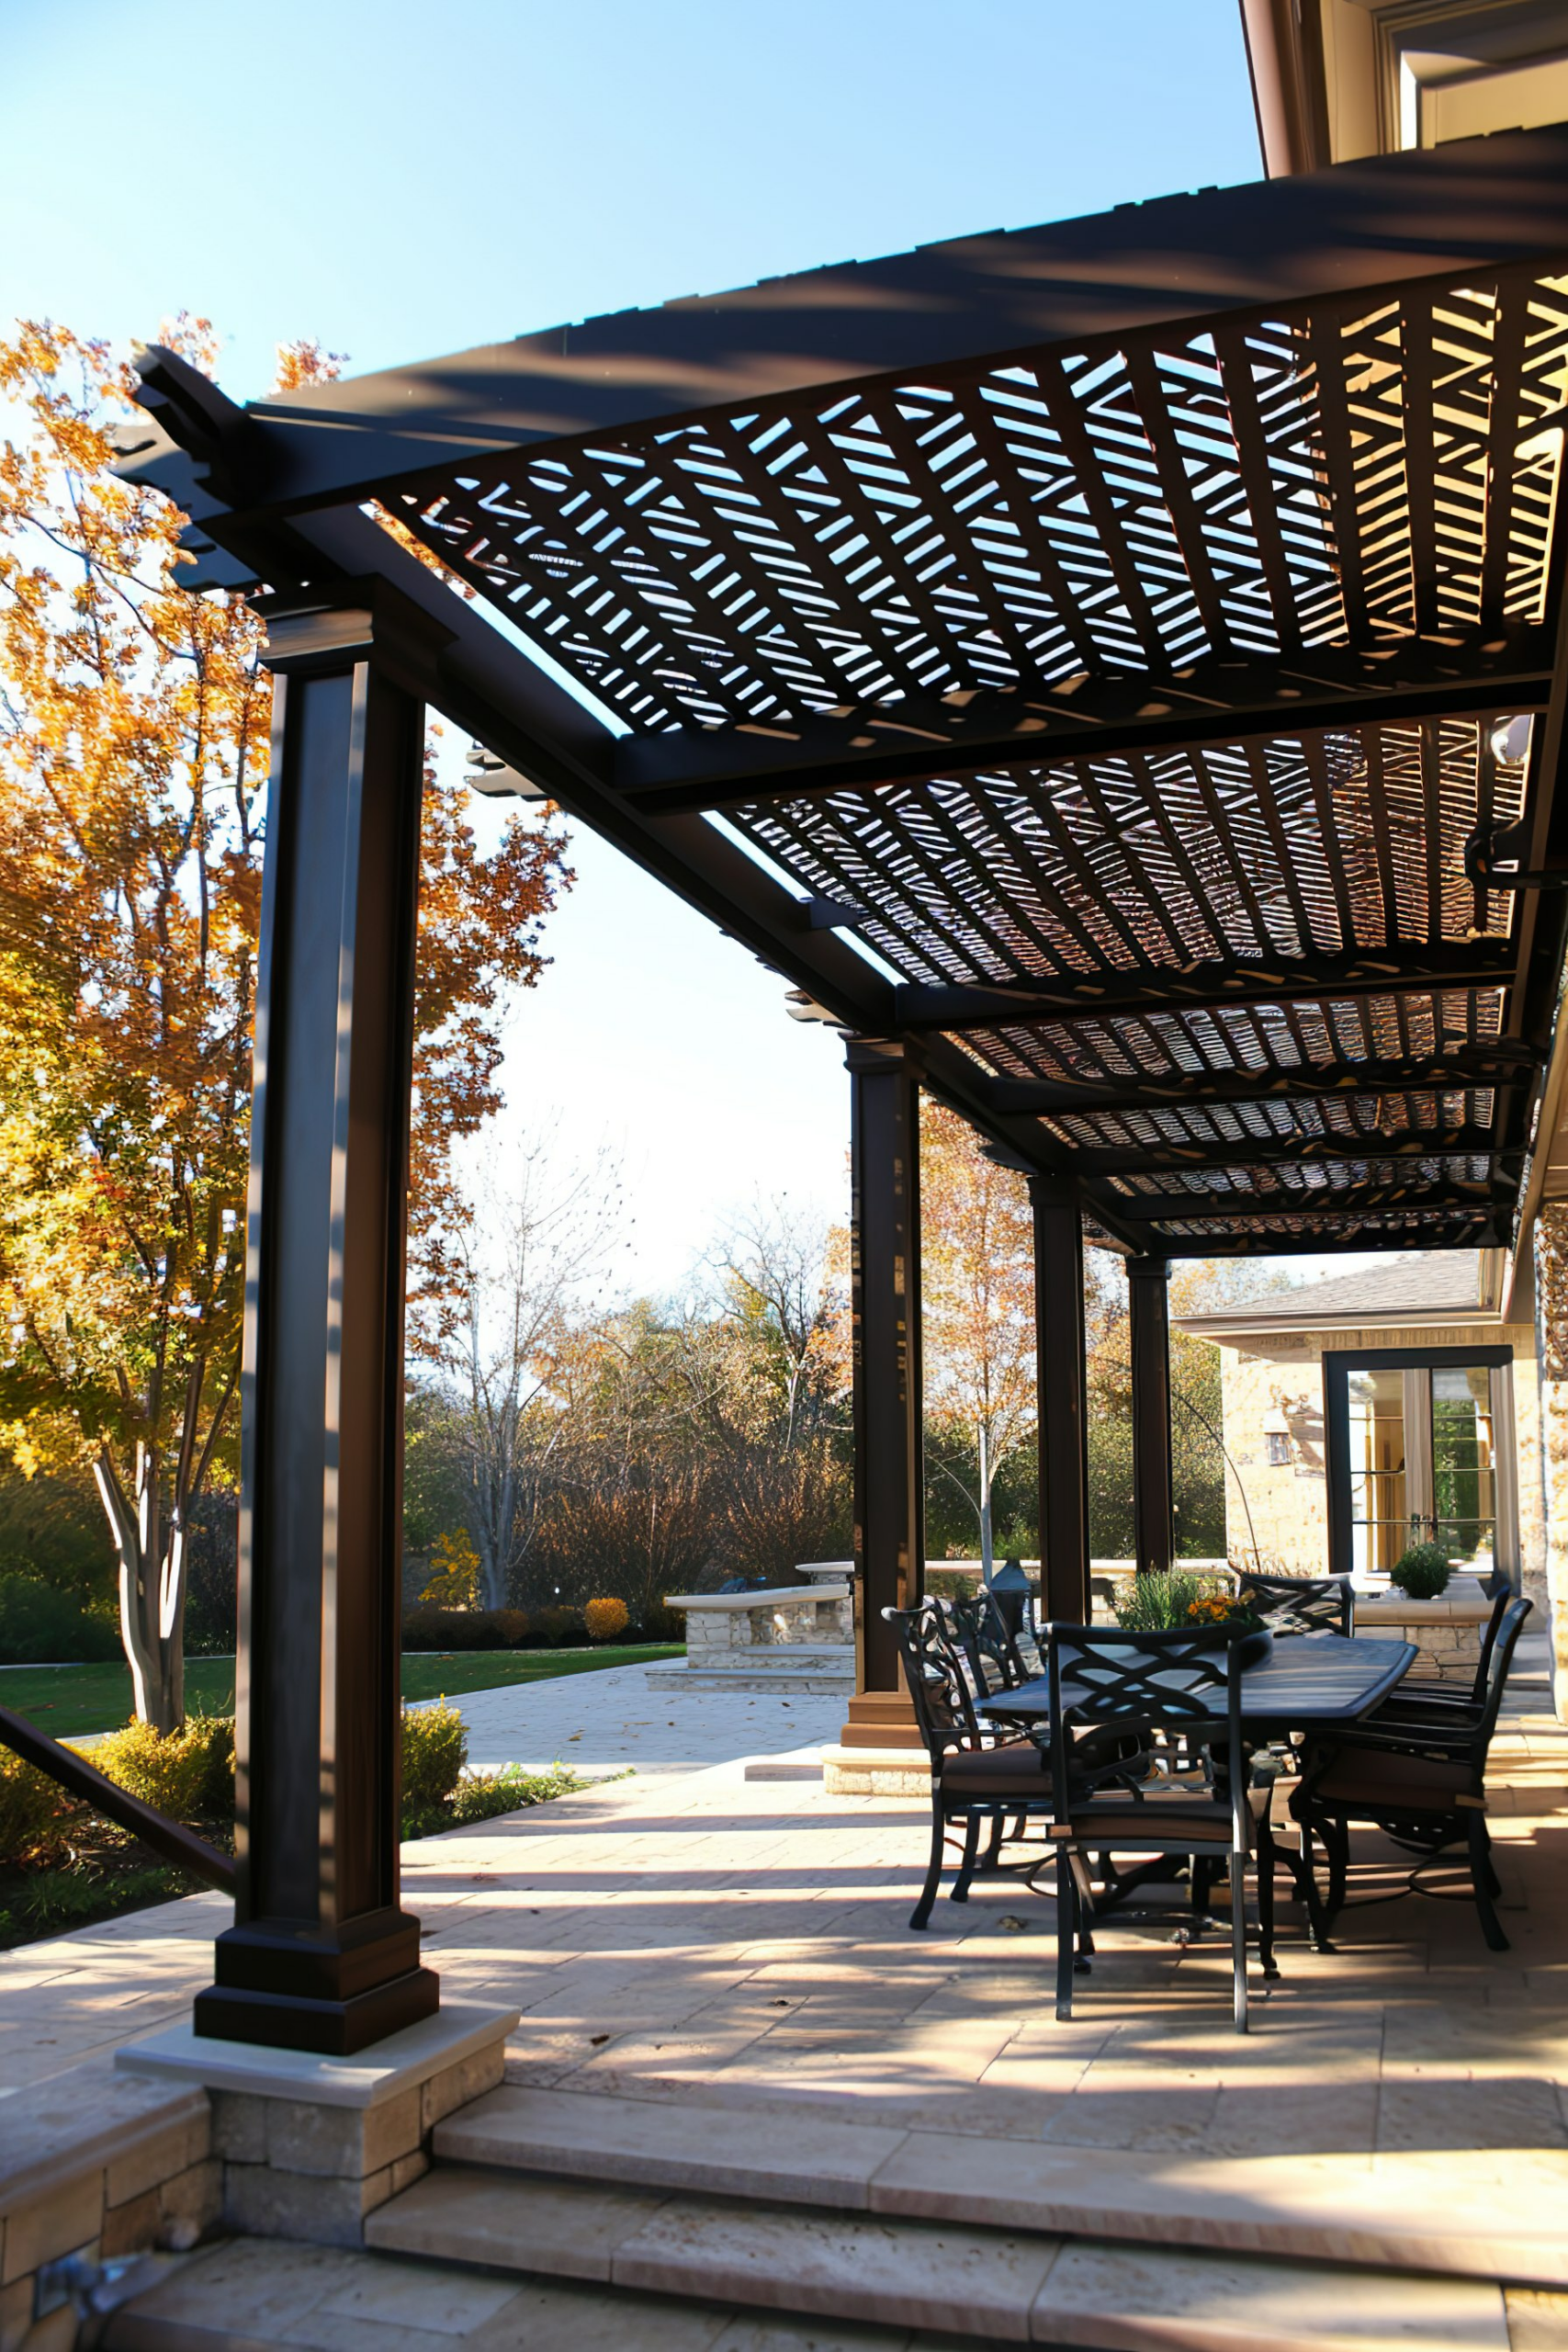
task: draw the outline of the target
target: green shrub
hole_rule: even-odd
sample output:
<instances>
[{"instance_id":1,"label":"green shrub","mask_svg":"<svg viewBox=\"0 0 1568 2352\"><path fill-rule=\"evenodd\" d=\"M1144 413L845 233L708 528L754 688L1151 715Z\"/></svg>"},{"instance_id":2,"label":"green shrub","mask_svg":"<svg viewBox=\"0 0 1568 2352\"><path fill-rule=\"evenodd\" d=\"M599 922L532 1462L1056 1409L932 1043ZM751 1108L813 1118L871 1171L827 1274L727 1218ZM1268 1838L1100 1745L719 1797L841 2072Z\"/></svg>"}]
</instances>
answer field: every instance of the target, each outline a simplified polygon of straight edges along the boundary
<instances>
[{"instance_id":1,"label":"green shrub","mask_svg":"<svg viewBox=\"0 0 1568 2352\"><path fill-rule=\"evenodd\" d=\"M403 1622L402 1648L406 1651L434 1651L451 1652L495 1649L508 1645L508 1636L499 1621L522 1612L449 1610L419 1607L408 1612Z\"/></svg>"},{"instance_id":2,"label":"green shrub","mask_svg":"<svg viewBox=\"0 0 1568 2352\"><path fill-rule=\"evenodd\" d=\"M72 1818L80 1816L80 1807L54 1781L6 1749L0 1748L0 1866L9 1867L57 1850Z\"/></svg>"},{"instance_id":3,"label":"green shrub","mask_svg":"<svg viewBox=\"0 0 1568 2352\"><path fill-rule=\"evenodd\" d=\"M144 1723L134 1722L105 1737L91 1753L91 1762L122 1789L175 1820L202 1823L231 1817L234 1804L234 1727L231 1718L192 1714L180 1731L164 1736Z\"/></svg>"},{"instance_id":4,"label":"green shrub","mask_svg":"<svg viewBox=\"0 0 1568 2352\"><path fill-rule=\"evenodd\" d=\"M1414 1545L1402 1555L1390 1571L1390 1581L1413 1600L1434 1598L1442 1593L1450 1580L1451 1570L1447 1549L1435 1543L1428 1542Z\"/></svg>"},{"instance_id":5,"label":"green shrub","mask_svg":"<svg viewBox=\"0 0 1568 2352\"><path fill-rule=\"evenodd\" d=\"M401 1711L402 1795L405 1834L409 1834L409 1816L419 1816L446 1803L457 1787L467 1759L468 1739L460 1713L444 1697L435 1703Z\"/></svg>"},{"instance_id":6,"label":"green shrub","mask_svg":"<svg viewBox=\"0 0 1568 2352\"><path fill-rule=\"evenodd\" d=\"M536 1612L533 1620L533 1629L551 1648L563 1646L570 1643L581 1643L585 1638L585 1629L581 1611L565 1604L556 1604Z\"/></svg>"},{"instance_id":7,"label":"green shrub","mask_svg":"<svg viewBox=\"0 0 1568 2352\"><path fill-rule=\"evenodd\" d=\"M1204 1599L1212 1589L1212 1579L1191 1573L1174 1569L1161 1572L1139 1572L1122 1590L1114 1609L1118 1623L1131 1632L1149 1632L1182 1628L1190 1624L1193 1605Z\"/></svg>"},{"instance_id":8,"label":"green shrub","mask_svg":"<svg viewBox=\"0 0 1568 2352\"><path fill-rule=\"evenodd\" d=\"M0 1576L0 1664L74 1663L112 1658L121 1654L118 1629L108 1619L86 1614L69 1595L35 1577L23 1575Z\"/></svg>"}]
</instances>

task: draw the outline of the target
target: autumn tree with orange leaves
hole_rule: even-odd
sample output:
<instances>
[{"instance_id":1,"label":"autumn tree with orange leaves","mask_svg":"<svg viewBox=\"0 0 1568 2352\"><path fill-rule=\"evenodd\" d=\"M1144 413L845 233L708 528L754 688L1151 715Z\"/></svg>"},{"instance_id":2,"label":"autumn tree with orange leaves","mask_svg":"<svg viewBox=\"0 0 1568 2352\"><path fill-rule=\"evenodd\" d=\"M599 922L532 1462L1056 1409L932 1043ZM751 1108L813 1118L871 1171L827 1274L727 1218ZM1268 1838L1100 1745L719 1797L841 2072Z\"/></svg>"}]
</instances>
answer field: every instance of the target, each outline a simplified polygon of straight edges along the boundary
<instances>
[{"instance_id":1,"label":"autumn tree with orange leaves","mask_svg":"<svg viewBox=\"0 0 1568 2352\"><path fill-rule=\"evenodd\" d=\"M968 1496L976 1518L980 1556L987 1584L993 1570L993 1492L998 1474L1010 1455L1033 1441L1037 1421L1032 1216L1025 1178L987 1158L978 1133L956 1114L929 1100L922 1106L919 1173L922 1252L922 1315L926 1400L937 1464ZM965 1467L948 1459L942 1441L949 1433L959 1441Z\"/></svg>"},{"instance_id":2,"label":"autumn tree with orange leaves","mask_svg":"<svg viewBox=\"0 0 1568 2352\"><path fill-rule=\"evenodd\" d=\"M130 369L106 346L51 324L24 324L0 349L0 391L27 425L0 457L0 1441L25 1473L75 1461L91 1464L118 1556L120 1625L140 1716L165 1731L183 1721L183 1611L188 1513L208 1481L234 1472L252 1038L271 694L258 620L241 596L192 594L179 583L181 514L160 495L116 478L108 434L131 405ZM488 854L466 820L464 790L441 786L426 763L410 1241L412 1290L439 1317L451 1285L450 1236L463 1215L448 1150L497 1107L503 992L539 977L539 924L570 880L554 820L514 814ZM335 371L335 363L307 344L278 355L286 385ZM183 322L164 336L197 365L210 366L214 340L205 322Z\"/></svg>"}]
</instances>

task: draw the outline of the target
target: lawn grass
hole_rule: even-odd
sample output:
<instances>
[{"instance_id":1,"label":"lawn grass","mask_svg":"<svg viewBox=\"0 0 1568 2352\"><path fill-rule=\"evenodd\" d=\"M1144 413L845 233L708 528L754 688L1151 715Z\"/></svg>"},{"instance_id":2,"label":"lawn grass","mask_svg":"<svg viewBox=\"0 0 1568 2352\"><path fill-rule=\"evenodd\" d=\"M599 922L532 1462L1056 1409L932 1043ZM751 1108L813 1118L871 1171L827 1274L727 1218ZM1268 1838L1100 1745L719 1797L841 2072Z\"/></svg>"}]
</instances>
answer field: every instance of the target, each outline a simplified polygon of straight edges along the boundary
<instances>
[{"instance_id":1,"label":"lawn grass","mask_svg":"<svg viewBox=\"0 0 1568 2352\"><path fill-rule=\"evenodd\" d=\"M656 1661L682 1655L679 1645L653 1645L557 1652L547 1650L406 1654L400 1662L403 1698L417 1701L532 1681L621 1665ZM118 1729L132 1713L130 1669L118 1661L89 1664L0 1669L0 1703L31 1721L56 1738ZM189 1658L186 1667L186 1702L188 1711L231 1714L234 1704L234 1666L231 1658Z\"/></svg>"}]
</instances>

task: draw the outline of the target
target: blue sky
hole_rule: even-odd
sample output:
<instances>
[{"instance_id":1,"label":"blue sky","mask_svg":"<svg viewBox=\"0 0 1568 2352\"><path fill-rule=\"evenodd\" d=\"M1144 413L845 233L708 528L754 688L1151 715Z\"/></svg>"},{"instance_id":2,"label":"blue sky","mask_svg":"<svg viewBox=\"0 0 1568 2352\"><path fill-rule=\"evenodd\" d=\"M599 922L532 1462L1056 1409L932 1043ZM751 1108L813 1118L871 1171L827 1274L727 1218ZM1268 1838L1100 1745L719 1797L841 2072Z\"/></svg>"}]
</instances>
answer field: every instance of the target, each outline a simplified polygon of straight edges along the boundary
<instances>
[{"instance_id":1,"label":"blue sky","mask_svg":"<svg viewBox=\"0 0 1568 2352\"><path fill-rule=\"evenodd\" d=\"M178 309L209 315L227 338L221 379L240 398L265 389L278 340L315 335L363 369L437 354L571 319L991 227L1020 226L1183 189L1257 178L1260 170L1235 0L798 0L772 10L695 0L507 1L270 0L266 8L0 0L0 314L52 315L86 333L147 338ZM835 1041L785 1018L783 983L593 839L574 839L579 884L547 939L555 965L511 1023L507 1114L482 1159L494 1181L519 1125L551 1129L570 1156L606 1139L623 1148L637 1218L623 1255L626 1279L656 1289L677 1283L725 1213L760 1191L843 1214L848 1100Z\"/></svg>"}]
</instances>

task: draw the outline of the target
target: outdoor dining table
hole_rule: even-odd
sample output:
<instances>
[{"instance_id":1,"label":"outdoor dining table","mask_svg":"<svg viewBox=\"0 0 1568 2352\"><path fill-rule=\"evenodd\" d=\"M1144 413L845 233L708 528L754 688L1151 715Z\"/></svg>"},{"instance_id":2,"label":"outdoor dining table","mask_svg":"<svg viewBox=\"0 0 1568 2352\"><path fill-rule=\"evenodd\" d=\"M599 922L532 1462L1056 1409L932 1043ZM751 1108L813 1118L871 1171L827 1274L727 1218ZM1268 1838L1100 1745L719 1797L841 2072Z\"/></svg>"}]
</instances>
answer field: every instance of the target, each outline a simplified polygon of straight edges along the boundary
<instances>
[{"instance_id":1,"label":"outdoor dining table","mask_svg":"<svg viewBox=\"0 0 1568 2352\"><path fill-rule=\"evenodd\" d=\"M1249 1746L1266 1744L1296 1731L1323 1733L1364 1718L1393 1690L1417 1656L1416 1645L1401 1640L1324 1633L1276 1637L1265 1657L1241 1673L1242 1731ZM1049 1723L1049 1684L1044 1675L976 1702L976 1713L988 1722L1036 1728ZM1070 1709L1076 1698L1066 1655L1063 1658L1063 1698ZM1179 1668L1168 1676L1174 1691L1188 1679ZM1200 1727L1185 1718L1182 1728L1190 1734ZM1223 1721L1223 1695L1216 1721Z\"/></svg>"},{"instance_id":2,"label":"outdoor dining table","mask_svg":"<svg viewBox=\"0 0 1568 2352\"><path fill-rule=\"evenodd\" d=\"M1265 1657L1241 1672L1241 1732L1247 1754L1297 1733L1331 1734L1336 1725L1348 1726L1369 1714L1395 1689L1418 1654L1416 1645L1406 1641L1323 1633L1275 1636ZM1026 1728L1038 1738L1049 1724L1049 1682L1044 1675L976 1702L976 1713L990 1724ZM1132 1873L1117 1874L1097 1900L1101 1908L1124 1900L1173 1872L1172 1857L1149 1861ZM1328 1949L1306 1855L1278 1849L1279 1859L1290 1869L1311 1917L1313 1942ZM1209 1868L1192 1862L1191 1902L1200 1913L1208 1900ZM1076 1700L1068 1659L1069 1642L1064 1649L1062 1693L1069 1711ZM1189 1739L1203 1741L1206 1720L1182 1715L1179 1727ZM1162 1679L1179 1690L1190 1680L1179 1668ZM1223 1693L1212 1728L1221 1732L1224 1723Z\"/></svg>"}]
</instances>

